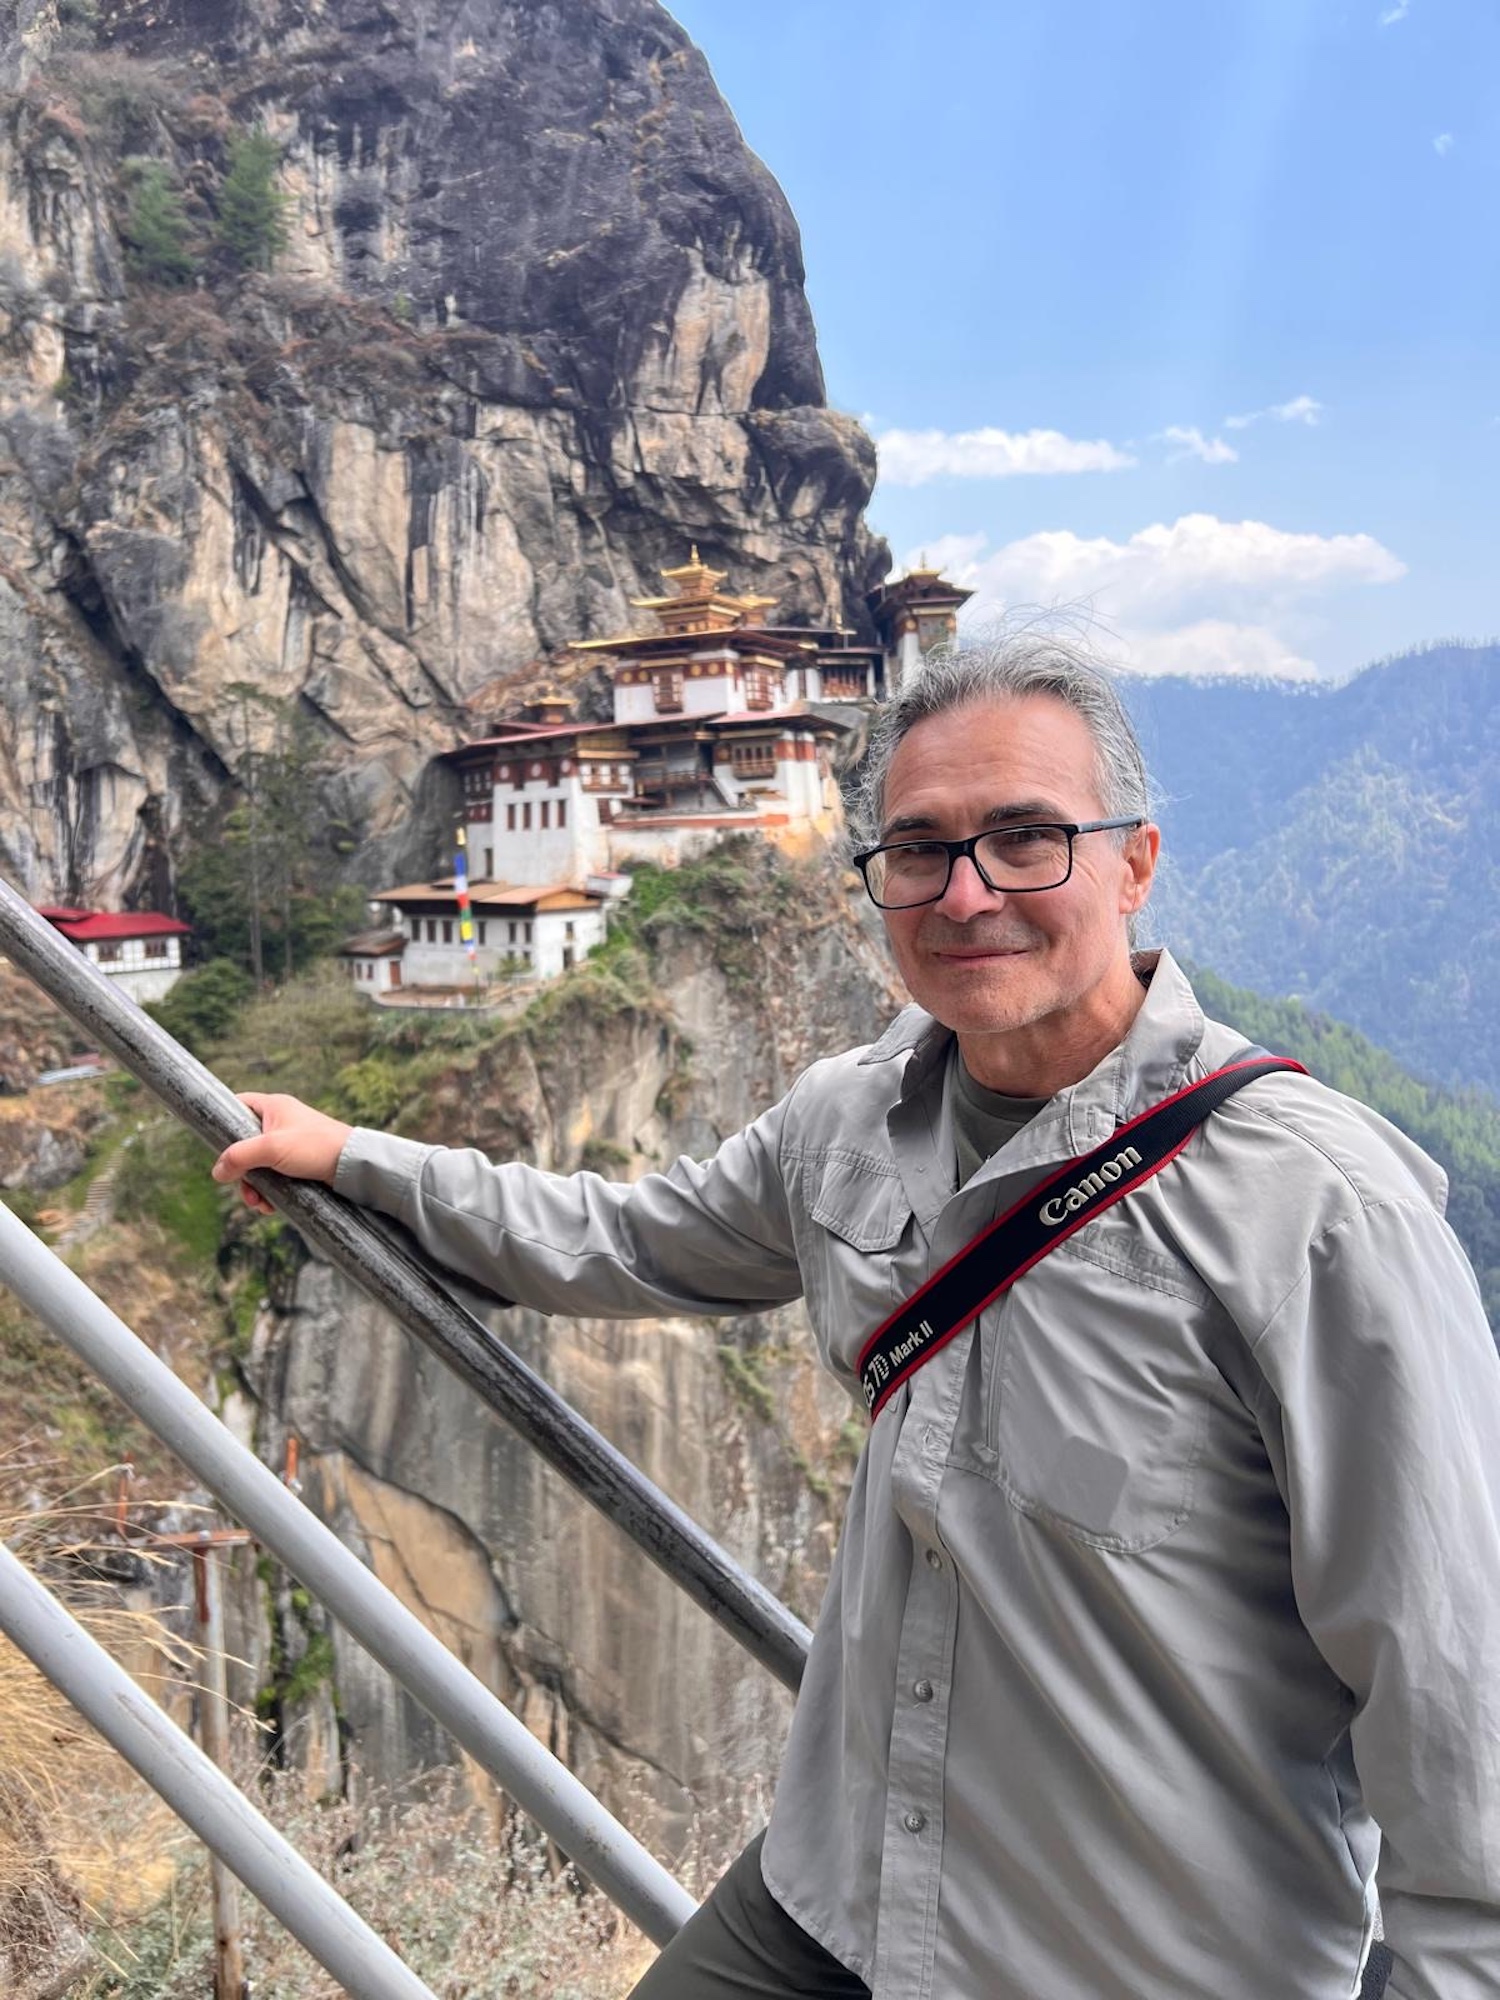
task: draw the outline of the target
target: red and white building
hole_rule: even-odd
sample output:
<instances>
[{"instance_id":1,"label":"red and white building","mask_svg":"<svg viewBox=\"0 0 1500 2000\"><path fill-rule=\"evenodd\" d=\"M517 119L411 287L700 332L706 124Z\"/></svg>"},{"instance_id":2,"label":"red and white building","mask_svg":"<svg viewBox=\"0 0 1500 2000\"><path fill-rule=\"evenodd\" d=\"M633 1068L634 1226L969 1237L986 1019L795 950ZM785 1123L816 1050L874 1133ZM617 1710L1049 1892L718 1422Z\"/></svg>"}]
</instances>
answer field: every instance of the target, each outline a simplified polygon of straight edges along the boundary
<instances>
[{"instance_id":1,"label":"red and white building","mask_svg":"<svg viewBox=\"0 0 1500 2000\"><path fill-rule=\"evenodd\" d=\"M42 906L39 912L138 1002L160 1000L173 987L183 968L183 942L191 934L189 926L177 919L153 912L105 913L63 906Z\"/></svg>"}]
</instances>

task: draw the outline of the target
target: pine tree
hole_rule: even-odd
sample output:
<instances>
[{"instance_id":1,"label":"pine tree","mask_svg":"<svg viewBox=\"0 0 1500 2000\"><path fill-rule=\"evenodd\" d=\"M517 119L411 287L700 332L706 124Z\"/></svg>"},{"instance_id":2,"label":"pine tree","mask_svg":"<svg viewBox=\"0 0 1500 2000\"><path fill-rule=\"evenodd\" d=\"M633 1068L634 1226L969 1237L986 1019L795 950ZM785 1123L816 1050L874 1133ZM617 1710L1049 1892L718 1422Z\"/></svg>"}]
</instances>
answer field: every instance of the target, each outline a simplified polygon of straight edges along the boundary
<instances>
[{"instance_id":1,"label":"pine tree","mask_svg":"<svg viewBox=\"0 0 1500 2000\"><path fill-rule=\"evenodd\" d=\"M229 141L227 171L219 195L218 239L242 270L269 270L286 244L285 197L276 183L281 149L263 129L237 135Z\"/></svg>"},{"instance_id":2,"label":"pine tree","mask_svg":"<svg viewBox=\"0 0 1500 2000\"><path fill-rule=\"evenodd\" d=\"M195 273L195 263L189 247L189 227L180 197L164 164L152 161L145 164L139 174L125 231L129 264L137 274L152 283L169 286L187 283Z\"/></svg>"}]
</instances>

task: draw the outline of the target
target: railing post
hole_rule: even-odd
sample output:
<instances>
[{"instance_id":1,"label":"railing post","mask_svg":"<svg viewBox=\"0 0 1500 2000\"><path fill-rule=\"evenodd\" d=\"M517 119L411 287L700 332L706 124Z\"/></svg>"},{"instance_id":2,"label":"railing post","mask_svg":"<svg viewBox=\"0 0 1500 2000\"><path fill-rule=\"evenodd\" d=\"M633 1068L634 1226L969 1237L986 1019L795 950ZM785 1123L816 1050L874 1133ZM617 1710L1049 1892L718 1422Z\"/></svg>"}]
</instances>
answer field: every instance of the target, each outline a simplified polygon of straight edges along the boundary
<instances>
[{"instance_id":1,"label":"railing post","mask_svg":"<svg viewBox=\"0 0 1500 2000\"><path fill-rule=\"evenodd\" d=\"M227 1774L230 1766L229 1709L222 1600L217 1553L207 1533L192 1551L196 1605L202 1656L199 1696L202 1747L213 1763ZM237 1889L233 1873L216 1854L210 1863L214 1927L214 2000L244 2000L245 1979Z\"/></svg>"}]
</instances>

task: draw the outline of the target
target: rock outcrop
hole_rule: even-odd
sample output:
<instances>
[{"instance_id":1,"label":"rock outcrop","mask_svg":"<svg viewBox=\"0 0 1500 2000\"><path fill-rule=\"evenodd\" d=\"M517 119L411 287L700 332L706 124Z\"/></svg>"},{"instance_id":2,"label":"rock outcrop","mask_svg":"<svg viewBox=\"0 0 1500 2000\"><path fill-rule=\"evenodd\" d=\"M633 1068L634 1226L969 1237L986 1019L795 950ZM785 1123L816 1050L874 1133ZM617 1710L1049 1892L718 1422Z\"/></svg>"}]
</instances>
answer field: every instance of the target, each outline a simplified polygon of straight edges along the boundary
<instances>
[{"instance_id":1,"label":"rock outcrop","mask_svg":"<svg viewBox=\"0 0 1500 2000\"><path fill-rule=\"evenodd\" d=\"M574 638L618 630L690 538L742 588L773 593L784 616L862 621L882 553L862 522L875 467L868 439L825 401L794 222L776 183L745 146L701 56L655 0L491 0L444 9L280 0L26 0L0 33L0 599L0 862L33 893L77 901L169 905L182 843L218 802L266 715L245 689L308 714L364 805L367 870L428 864L429 759L465 734L464 702L483 686ZM254 130L277 142L286 240L270 271L242 270L224 241L225 184L237 139ZM143 187L169 191L180 283L172 287L142 214Z\"/></svg>"}]
</instances>

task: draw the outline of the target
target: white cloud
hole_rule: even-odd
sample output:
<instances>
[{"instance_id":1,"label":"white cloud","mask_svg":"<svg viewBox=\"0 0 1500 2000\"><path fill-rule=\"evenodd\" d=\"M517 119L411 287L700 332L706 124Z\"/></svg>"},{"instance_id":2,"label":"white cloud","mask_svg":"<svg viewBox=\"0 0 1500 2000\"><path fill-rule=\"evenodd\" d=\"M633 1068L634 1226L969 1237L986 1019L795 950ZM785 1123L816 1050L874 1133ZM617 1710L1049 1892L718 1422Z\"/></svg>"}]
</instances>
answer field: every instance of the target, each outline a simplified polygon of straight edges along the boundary
<instances>
[{"instance_id":1,"label":"white cloud","mask_svg":"<svg viewBox=\"0 0 1500 2000\"><path fill-rule=\"evenodd\" d=\"M1410 0L1396 0L1396 3L1380 14L1378 24L1383 29L1398 24L1406 18L1410 9Z\"/></svg>"},{"instance_id":2,"label":"white cloud","mask_svg":"<svg viewBox=\"0 0 1500 2000\"><path fill-rule=\"evenodd\" d=\"M1441 157L1446 157L1451 151L1455 143L1453 134L1445 132L1435 136L1432 143L1435 151Z\"/></svg>"},{"instance_id":3,"label":"white cloud","mask_svg":"<svg viewBox=\"0 0 1500 2000\"><path fill-rule=\"evenodd\" d=\"M1049 428L1012 433L994 427L962 432L888 430L876 438L881 478L890 485L917 486L939 477L999 479L1020 476L1114 471L1134 467L1136 459L1105 440L1075 440Z\"/></svg>"},{"instance_id":4,"label":"white cloud","mask_svg":"<svg viewBox=\"0 0 1500 2000\"><path fill-rule=\"evenodd\" d=\"M1310 428L1319 426L1323 413L1323 405L1313 397L1303 394L1282 403L1248 413L1227 416L1224 420L1225 428L1233 430L1246 429L1263 420L1285 423L1297 423Z\"/></svg>"},{"instance_id":5,"label":"white cloud","mask_svg":"<svg viewBox=\"0 0 1500 2000\"><path fill-rule=\"evenodd\" d=\"M964 616L981 624L1020 607L1082 608L1115 635L1124 663L1140 671L1309 677L1317 668L1286 634L1299 624L1299 606L1322 593L1340 588L1393 582L1406 573L1401 560L1370 535L1293 533L1258 521L1230 522L1202 513L1148 526L1122 541L1059 530L1036 533L992 550L981 535L953 535L931 543L924 554L976 594Z\"/></svg>"},{"instance_id":6,"label":"white cloud","mask_svg":"<svg viewBox=\"0 0 1500 2000\"><path fill-rule=\"evenodd\" d=\"M1158 435L1162 440L1180 447L1170 457L1170 462L1178 462L1187 458L1195 458L1208 465L1214 465L1238 462L1239 453L1222 438L1209 438L1197 427L1170 426Z\"/></svg>"},{"instance_id":7,"label":"white cloud","mask_svg":"<svg viewBox=\"0 0 1500 2000\"><path fill-rule=\"evenodd\" d=\"M1315 663L1299 654L1269 627L1218 620L1202 620L1177 629L1124 635L1120 664L1134 672L1157 675L1232 676L1310 680L1320 678Z\"/></svg>"}]
</instances>

